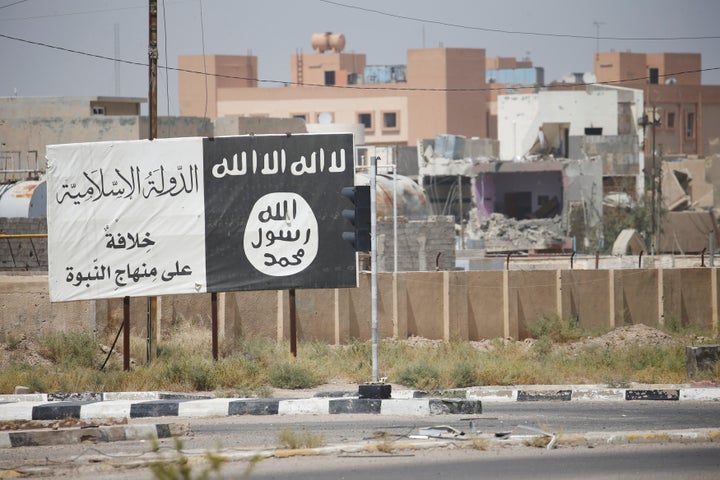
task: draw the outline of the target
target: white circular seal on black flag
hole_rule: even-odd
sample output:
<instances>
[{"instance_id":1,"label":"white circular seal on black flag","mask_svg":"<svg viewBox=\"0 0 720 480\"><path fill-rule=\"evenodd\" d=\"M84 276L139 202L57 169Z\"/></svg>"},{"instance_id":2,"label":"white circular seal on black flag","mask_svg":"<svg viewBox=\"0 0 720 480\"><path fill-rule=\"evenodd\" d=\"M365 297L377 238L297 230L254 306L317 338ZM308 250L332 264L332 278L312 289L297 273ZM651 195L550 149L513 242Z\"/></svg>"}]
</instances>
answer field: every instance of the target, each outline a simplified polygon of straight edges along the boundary
<instances>
[{"instance_id":1,"label":"white circular seal on black flag","mask_svg":"<svg viewBox=\"0 0 720 480\"><path fill-rule=\"evenodd\" d=\"M246 256L255 269L266 275L277 277L293 275L306 269L313 261L318 254L319 236L317 220L311 207L303 197L293 192L272 192L263 196L254 204L246 224L243 243Z\"/></svg>"}]
</instances>

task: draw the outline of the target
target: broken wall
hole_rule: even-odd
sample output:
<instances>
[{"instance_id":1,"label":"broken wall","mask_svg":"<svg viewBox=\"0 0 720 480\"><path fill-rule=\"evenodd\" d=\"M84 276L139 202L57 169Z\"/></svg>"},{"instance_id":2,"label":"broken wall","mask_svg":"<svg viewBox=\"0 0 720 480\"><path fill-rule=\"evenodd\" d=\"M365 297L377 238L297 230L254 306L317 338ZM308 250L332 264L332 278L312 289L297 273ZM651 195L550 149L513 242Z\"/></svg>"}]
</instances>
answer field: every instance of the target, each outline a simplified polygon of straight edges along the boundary
<instances>
[{"instance_id":1,"label":"broken wall","mask_svg":"<svg viewBox=\"0 0 720 480\"><path fill-rule=\"evenodd\" d=\"M455 253L456 237L454 216L433 216L425 220L409 220L403 217L398 217L397 230L398 271L421 271L454 270L455 266ZM377 259L379 272L392 272L394 268L394 226L392 217L384 217L377 220Z\"/></svg>"},{"instance_id":2,"label":"broken wall","mask_svg":"<svg viewBox=\"0 0 720 480\"><path fill-rule=\"evenodd\" d=\"M605 135L599 136L585 135L583 136L571 136L569 140L570 146L569 156L573 159L580 159L598 157L602 160L602 174L607 176L628 175L637 175L641 173L641 168L639 156L640 150L637 135L621 135L615 136Z\"/></svg>"},{"instance_id":3,"label":"broken wall","mask_svg":"<svg viewBox=\"0 0 720 480\"><path fill-rule=\"evenodd\" d=\"M563 211L569 217L565 219L569 235L574 235L580 239L597 239L602 220L602 202L603 198L602 175L602 163L598 158L589 160L571 160L564 163L564 175L565 181ZM571 211L579 208L583 211L577 217L577 221L571 221L570 216ZM579 245L584 245L584 241Z\"/></svg>"}]
</instances>

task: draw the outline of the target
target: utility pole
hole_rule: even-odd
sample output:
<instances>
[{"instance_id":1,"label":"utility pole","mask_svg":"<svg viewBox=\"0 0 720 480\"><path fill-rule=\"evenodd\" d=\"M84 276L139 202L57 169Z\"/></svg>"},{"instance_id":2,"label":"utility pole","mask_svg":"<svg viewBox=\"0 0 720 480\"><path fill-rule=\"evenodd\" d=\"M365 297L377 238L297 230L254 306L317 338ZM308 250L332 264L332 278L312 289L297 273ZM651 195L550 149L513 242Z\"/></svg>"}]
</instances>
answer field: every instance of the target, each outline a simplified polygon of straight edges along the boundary
<instances>
[{"instance_id":1,"label":"utility pole","mask_svg":"<svg viewBox=\"0 0 720 480\"><path fill-rule=\"evenodd\" d=\"M652 112L652 134L653 138L652 145L652 176L651 185L652 189L651 206L651 255L654 256L657 236L656 234L657 226L657 206L656 193L658 189L656 159L656 128L660 123L659 119L658 119L655 105L653 103Z\"/></svg>"},{"instance_id":2,"label":"utility pole","mask_svg":"<svg viewBox=\"0 0 720 480\"><path fill-rule=\"evenodd\" d=\"M149 0L149 45L148 49L149 81L148 107L149 125L149 139L152 140L157 137L157 69L158 59L157 36L157 0Z\"/></svg>"},{"instance_id":3,"label":"utility pole","mask_svg":"<svg viewBox=\"0 0 720 480\"><path fill-rule=\"evenodd\" d=\"M157 35L157 0L149 0L149 45L148 49L149 81L148 107L149 129L148 136L149 140L154 140L157 136L157 72L158 58ZM156 352L157 316L157 296L152 296L147 298L147 336L146 343L148 363L155 358Z\"/></svg>"}]
</instances>

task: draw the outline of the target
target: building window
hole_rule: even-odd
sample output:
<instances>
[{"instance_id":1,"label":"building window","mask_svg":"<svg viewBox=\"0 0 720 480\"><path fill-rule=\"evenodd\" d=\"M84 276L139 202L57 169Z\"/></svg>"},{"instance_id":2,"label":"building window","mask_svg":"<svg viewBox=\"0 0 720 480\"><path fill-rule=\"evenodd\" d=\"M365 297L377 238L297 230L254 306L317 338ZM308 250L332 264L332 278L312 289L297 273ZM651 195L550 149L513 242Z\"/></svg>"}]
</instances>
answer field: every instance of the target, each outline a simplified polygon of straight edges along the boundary
<instances>
[{"instance_id":1,"label":"building window","mask_svg":"<svg viewBox=\"0 0 720 480\"><path fill-rule=\"evenodd\" d=\"M675 125L675 112L668 112L667 114L666 127L669 129L674 129Z\"/></svg>"},{"instance_id":2,"label":"building window","mask_svg":"<svg viewBox=\"0 0 720 480\"><path fill-rule=\"evenodd\" d=\"M373 128L373 120L372 113L359 113L358 116L358 123L363 124L366 131L367 130L372 130Z\"/></svg>"},{"instance_id":3,"label":"building window","mask_svg":"<svg viewBox=\"0 0 720 480\"><path fill-rule=\"evenodd\" d=\"M301 113L297 114L292 114L291 117L294 118L298 118L304 120L302 121L307 121L308 115L304 113Z\"/></svg>"},{"instance_id":4,"label":"building window","mask_svg":"<svg viewBox=\"0 0 720 480\"><path fill-rule=\"evenodd\" d=\"M324 74L324 84L327 85L335 85L335 71L325 71Z\"/></svg>"},{"instance_id":5,"label":"building window","mask_svg":"<svg viewBox=\"0 0 720 480\"><path fill-rule=\"evenodd\" d=\"M105 107L103 106L93 106L92 109L92 114L95 115L105 115Z\"/></svg>"},{"instance_id":6,"label":"building window","mask_svg":"<svg viewBox=\"0 0 720 480\"><path fill-rule=\"evenodd\" d=\"M658 84L659 82L659 69L657 68L649 68L649 83L652 84Z\"/></svg>"},{"instance_id":7,"label":"building window","mask_svg":"<svg viewBox=\"0 0 720 480\"><path fill-rule=\"evenodd\" d=\"M584 129L585 135L590 136L598 136L602 135L602 127L587 127Z\"/></svg>"},{"instance_id":8,"label":"building window","mask_svg":"<svg viewBox=\"0 0 720 480\"><path fill-rule=\"evenodd\" d=\"M686 138L694 138L694 128L695 116L694 112L688 112L687 114L686 127Z\"/></svg>"},{"instance_id":9,"label":"building window","mask_svg":"<svg viewBox=\"0 0 720 480\"><path fill-rule=\"evenodd\" d=\"M383 112L383 130L395 130L399 129L397 112Z\"/></svg>"}]
</instances>

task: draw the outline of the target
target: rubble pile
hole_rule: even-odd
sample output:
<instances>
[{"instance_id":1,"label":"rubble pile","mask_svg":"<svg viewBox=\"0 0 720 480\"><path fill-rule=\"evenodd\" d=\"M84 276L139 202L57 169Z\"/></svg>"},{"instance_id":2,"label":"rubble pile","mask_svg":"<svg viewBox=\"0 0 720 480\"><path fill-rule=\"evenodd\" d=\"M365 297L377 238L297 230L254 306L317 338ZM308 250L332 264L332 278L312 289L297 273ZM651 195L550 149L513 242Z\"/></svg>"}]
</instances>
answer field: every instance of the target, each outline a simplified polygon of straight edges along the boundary
<instances>
[{"instance_id":1,"label":"rubble pile","mask_svg":"<svg viewBox=\"0 0 720 480\"><path fill-rule=\"evenodd\" d=\"M561 245L566 239L560 216L556 216L552 218L517 220L498 213L493 213L483 221L478 223L476 211L472 211L466 232L466 240L481 240L487 250L508 250L541 249Z\"/></svg>"}]
</instances>

